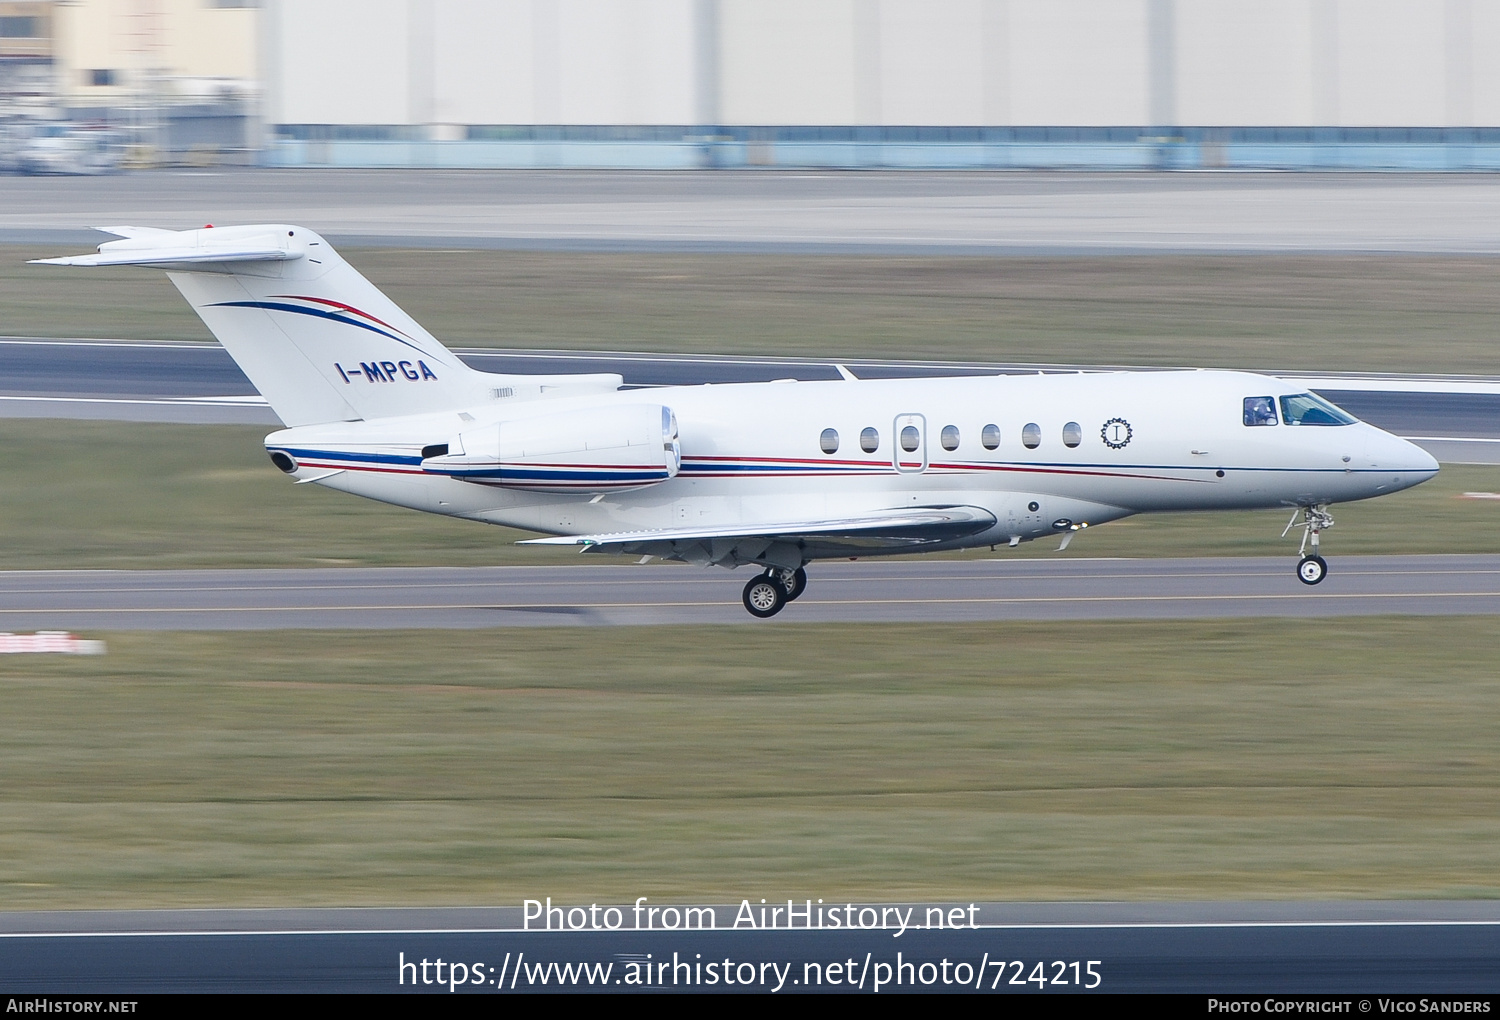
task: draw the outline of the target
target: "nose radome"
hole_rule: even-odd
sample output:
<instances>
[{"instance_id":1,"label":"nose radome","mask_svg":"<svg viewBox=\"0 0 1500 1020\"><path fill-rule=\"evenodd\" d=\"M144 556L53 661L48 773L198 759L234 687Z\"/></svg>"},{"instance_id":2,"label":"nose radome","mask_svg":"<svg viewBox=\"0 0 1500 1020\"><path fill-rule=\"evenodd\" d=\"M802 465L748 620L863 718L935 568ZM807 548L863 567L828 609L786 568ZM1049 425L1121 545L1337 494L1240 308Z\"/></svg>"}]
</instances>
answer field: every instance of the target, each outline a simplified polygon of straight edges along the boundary
<instances>
[{"instance_id":1,"label":"nose radome","mask_svg":"<svg viewBox=\"0 0 1500 1020\"><path fill-rule=\"evenodd\" d=\"M1440 470L1439 462L1431 453L1413 443L1403 440L1413 452L1415 467L1409 470L1424 473L1430 478Z\"/></svg>"},{"instance_id":2,"label":"nose radome","mask_svg":"<svg viewBox=\"0 0 1500 1020\"><path fill-rule=\"evenodd\" d=\"M1371 466L1409 476L1406 480L1411 484L1431 478L1439 471L1439 463L1429 452L1416 444L1389 433L1382 432L1371 442L1369 451Z\"/></svg>"}]
</instances>

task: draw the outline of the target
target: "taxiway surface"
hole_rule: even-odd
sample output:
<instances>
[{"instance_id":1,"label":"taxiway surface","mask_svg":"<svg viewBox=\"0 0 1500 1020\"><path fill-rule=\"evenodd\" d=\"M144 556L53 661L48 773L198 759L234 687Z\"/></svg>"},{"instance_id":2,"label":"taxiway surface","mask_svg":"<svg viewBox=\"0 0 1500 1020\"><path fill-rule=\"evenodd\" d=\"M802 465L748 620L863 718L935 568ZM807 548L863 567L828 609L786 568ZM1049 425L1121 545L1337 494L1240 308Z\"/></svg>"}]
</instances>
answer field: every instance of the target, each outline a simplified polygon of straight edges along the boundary
<instances>
[{"instance_id":1,"label":"taxiway surface","mask_svg":"<svg viewBox=\"0 0 1500 1020\"><path fill-rule=\"evenodd\" d=\"M942 254L1273 251L1480 253L1500 252L1500 180L1491 174L926 172L744 171L221 170L143 172L96 178L0 177L0 243L98 244L102 237L87 228L106 223L185 229L212 223L300 223L337 244L580 250L751 251Z\"/></svg>"},{"instance_id":2,"label":"taxiway surface","mask_svg":"<svg viewBox=\"0 0 1500 1020\"><path fill-rule=\"evenodd\" d=\"M1286 616L1309 617L1392 614L1451 615L1500 613L1500 555L1335 557L1325 582L1309 588L1295 579L1291 552L1282 558L846 561L815 564L806 594L769 622L754 621L740 603L740 590L753 574L671 565L581 564L577 566L143 571L25 571L0 573L0 630L183 630L373 628L460 628L741 623L773 626L791 622L960 622L1016 620L1167 619Z\"/></svg>"}]
</instances>

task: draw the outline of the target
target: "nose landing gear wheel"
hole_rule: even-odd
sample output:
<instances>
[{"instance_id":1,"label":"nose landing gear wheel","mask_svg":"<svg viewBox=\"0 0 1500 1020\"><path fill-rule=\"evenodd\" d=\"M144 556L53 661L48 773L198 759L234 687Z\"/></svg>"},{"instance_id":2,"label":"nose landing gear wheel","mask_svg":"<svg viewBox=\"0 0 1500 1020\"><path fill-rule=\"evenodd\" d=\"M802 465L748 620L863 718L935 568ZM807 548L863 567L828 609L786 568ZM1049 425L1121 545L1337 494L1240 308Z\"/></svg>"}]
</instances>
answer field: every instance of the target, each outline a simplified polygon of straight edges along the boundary
<instances>
[{"instance_id":1,"label":"nose landing gear wheel","mask_svg":"<svg viewBox=\"0 0 1500 1020\"><path fill-rule=\"evenodd\" d=\"M754 578L744 587L742 598L746 609L753 615L759 618L768 618L778 613L784 606L788 600L786 592L779 580L768 574L762 574Z\"/></svg>"},{"instance_id":2,"label":"nose landing gear wheel","mask_svg":"<svg viewBox=\"0 0 1500 1020\"><path fill-rule=\"evenodd\" d=\"M786 602L795 601L805 591L807 584L807 577L805 569L799 567L795 570L780 570L774 571L774 576L786 591Z\"/></svg>"},{"instance_id":3,"label":"nose landing gear wheel","mask_svg":"<svg viewBox=\"0 0 1500 1020\"><path fill-rule=\"evenodd\" d=\"M1309 585L1315 585L1323 581L1327 573L1327 562L1319 555L1310 555L1301 559L1297 566L1297 577L1303 583Z\"/></svg>"},{"instance_id":4,"label":"nose landing gear wheel","mask_svg":"<svg viewBox=\"0 0 1500 1020\"><path fill-rule=\"evenodd\" d=\"M1301 527L1304 532L1299 549L1299 559L1296 569L1298 580L1307 585L1316 585L1323 581L1327 573L1327 563L1319 554L1320 532L1333 526L1334 521L1326 505L1300 507L1296 510L1283 533L1283 537L1295 527L1299 527L1298 516L1302 517Z\"/></svg>"}]
</instances>

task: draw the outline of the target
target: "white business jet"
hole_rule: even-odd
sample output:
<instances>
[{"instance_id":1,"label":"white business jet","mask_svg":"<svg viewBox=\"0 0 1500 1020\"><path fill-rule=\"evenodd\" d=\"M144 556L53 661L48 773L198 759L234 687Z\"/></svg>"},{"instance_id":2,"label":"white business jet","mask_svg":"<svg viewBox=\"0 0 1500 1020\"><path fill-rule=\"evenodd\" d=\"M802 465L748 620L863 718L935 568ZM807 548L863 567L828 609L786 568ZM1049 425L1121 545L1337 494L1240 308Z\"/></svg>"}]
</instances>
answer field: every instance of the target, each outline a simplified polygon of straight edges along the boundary
<instances>
[{"instance_id":1,"label":"white business jet","mask_svg":"<svg viewBox=\"0 0 1500 1020\"><path fill-rule=\"evenodd\" d=\"M1288 507L1303 535L1295 576L1312 586L1327 575L1318 540L1332 522L1329 505L1396 492L1433 477L1439 466L1428 453L1274 377L1223 371L1112 372L861 381L840 366L841 380L624 389L619 375L502 376L470 369L339 256L314 231L284 224L174 231L123 226L103 229L123 239L101 244L95 254L37 261L70 266L143 266L163 269L287 426L264 440L274 466L295 478L412 509L545 533L528 543L727 567L763 567L743 590L744 605L756 617L770 617L805 591L806 565L816 560L995 546L1059 535L1063 548L1078 531L1138 513Z\"/></svg>"}]
</instances>

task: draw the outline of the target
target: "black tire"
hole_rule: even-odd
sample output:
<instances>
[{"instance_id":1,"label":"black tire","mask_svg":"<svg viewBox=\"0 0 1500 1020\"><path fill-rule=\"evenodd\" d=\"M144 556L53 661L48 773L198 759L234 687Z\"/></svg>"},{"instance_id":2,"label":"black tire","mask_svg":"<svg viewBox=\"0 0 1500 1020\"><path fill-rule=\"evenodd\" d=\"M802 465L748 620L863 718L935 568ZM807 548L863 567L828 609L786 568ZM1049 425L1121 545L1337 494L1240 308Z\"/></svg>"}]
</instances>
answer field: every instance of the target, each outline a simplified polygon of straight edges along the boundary
<instances>
[{"instance_id":1,"label":"black tire","mask_svg":"<svg viewBox=\"0 0 1500 1020\"><path fill-rule=\"evenodd\" d=\"M744 588L742 595L742 601L749 612L758 618L768 618L777 614L785 605L787 601L786 591L778 580L769 574L761 574L751 579Z\"/></svg>"},{"instance_id":2,"label":"black tire","mask_svg":"<svg viewBox=\"0 0 1500 1020\"><path fill-rule=\"evenodd\" d=\"M1321 583L1327 575L1327 563L1321 556L1312 555L1302 558L1299 562L1296 569L1298 580L1307 585L1315 585Z\"/></svg>"},{"instance_id":3,"label":"black tire","mask_svg":"<svg viewBox=\"0 0 1500 1020\"><path fill-rule=\"evenodd\" d=\"M795 601L807 588L807 576L805 570L800 567L793 571L778 570L771 572L781 584L786 592L786 602Z\"/></svg>"}]
</instances>

